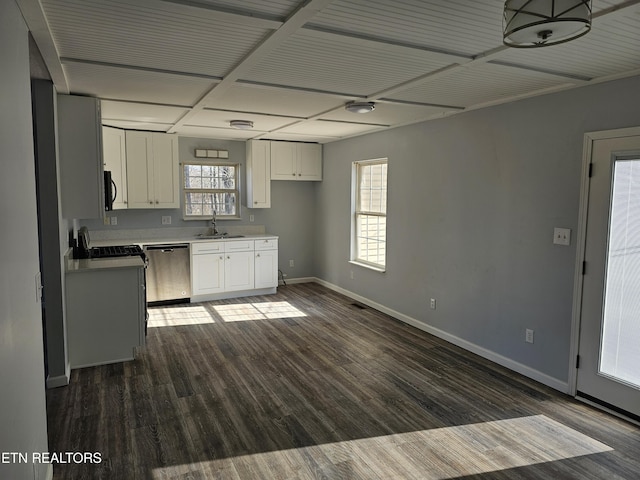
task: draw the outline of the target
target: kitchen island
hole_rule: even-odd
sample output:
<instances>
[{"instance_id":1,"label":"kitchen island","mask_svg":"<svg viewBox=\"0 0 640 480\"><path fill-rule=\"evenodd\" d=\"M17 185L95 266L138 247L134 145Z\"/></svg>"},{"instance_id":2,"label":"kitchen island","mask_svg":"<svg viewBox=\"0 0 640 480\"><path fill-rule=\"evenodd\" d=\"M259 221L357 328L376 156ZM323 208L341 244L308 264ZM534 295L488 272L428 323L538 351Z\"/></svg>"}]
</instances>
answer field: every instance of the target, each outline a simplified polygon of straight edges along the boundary
<instances>
[{"instance_id":1,"label":"kitchen island","mask_svg":"<svg viewBox=\"0 0 640 480\"><path fill-rule=\"evenodd\" d=\"M145 288L145 264L140 256L112 258L84 259L74 259L65 257L67 345L70 365L72 369L131 360L135 358L135 348L145 344L146 305Z\"/></svg>"}]
</instances>

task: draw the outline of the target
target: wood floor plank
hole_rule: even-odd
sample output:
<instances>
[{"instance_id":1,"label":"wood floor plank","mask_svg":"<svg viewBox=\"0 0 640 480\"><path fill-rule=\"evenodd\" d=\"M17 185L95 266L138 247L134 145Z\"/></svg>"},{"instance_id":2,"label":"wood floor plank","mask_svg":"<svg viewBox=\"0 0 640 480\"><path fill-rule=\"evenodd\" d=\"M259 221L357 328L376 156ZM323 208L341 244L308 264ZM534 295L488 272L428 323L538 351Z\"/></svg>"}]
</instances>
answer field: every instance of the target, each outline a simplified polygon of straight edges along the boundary
<instances>
[{"instance_id":1,"label":"wood floor plank","mask_svg":"<svg viewBox=\"0 0 640 480\"><path fill-rule=\"evenodd\" d=\"M103 464L54 465L54 479L224 479L234 480L367 479L443 479L579 478L583 479L636 478L640 468L640 428L599 411L479 357L316 284L299 284L279 288L276 295L153 308L146 346L138 349L136 361L72 371L70 385L46 392L50 451L100 451ZM259 310L289 312L285 318L266 318ZM242 312L254 312L245 318Z\"/></svg>"}]
</instances>

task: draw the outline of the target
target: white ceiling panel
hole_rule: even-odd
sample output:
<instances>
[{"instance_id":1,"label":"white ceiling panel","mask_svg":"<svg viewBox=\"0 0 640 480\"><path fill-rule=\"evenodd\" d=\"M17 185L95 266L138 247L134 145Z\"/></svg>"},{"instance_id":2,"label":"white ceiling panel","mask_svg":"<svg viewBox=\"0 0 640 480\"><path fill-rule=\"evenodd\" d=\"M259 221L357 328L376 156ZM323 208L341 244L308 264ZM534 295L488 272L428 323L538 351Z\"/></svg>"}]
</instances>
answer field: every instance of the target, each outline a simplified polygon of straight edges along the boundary
<instances>
[{"instance_id":1,"label":"white ceiling panel","mask_svg":"<svg viewBox=\"0 0 640 480\"><path fill-rule=\"evenodd\" d=\"M101 105L102 119L115 120L128 119L140 122L161 123L165 123L170 125L174 123L188 111L184 108L159 105L126 102L120 102L102 100Z\"/></svg>"},{"instance_id":2,"label":"white ceiling panel","mask_svg":"<svg viewBox=\"0 0 640 480\"><path fill-rule=\"evenodd\" d=\"M255 86L245 86L236 84L224 96L208 106L212 108L234 110L244 112L266 113L298 117L308 117L323 111L329 110L345 103L344 99L335 96L284 89L259 87Z\"/></svg>"},{"instance_id":3,"label":"white ceiling panel","mask_svg":"<svg viewBox=\"0 0 640 480\"><path fill-rule=\"evenodd\" d=\"M270 115L252 114L213 110L200 110L188 119L189 126L209 126L217 128L229 128L229 122L232 120L245 120L252 121L254 125L254 131L268 131L282 127L296 121L295 119Z\"/></svg>"},{"instance_id":4,"label":"white ceiling panel","mask_svg":"<svg viewBox=\"0 0 640 480\"><path fill-rule=\"evenodd\" d=\"M214 86L215 82L202 78L163 74L139 70L126 69L79 63L64 63L63 68L69 80L71 92L94 95L102 98L187 106L191 106L201 97L204 92Z\"/></svg>"},{"instance_id":5,"label":"white ceiling panel","mask_svg":"<svg viewBox=\"0 0 640 480\"><path fill-rule=\"evenodd\" d=\"M157 8L151 8L149 2L132 2L121 0L43 0L42 3L61 57L93 60L102 62L182 72L189 72L223 77L239 58L247 54L270 30L249 25L219 21L205 9L198 9L195 13L187 8L182 15L162 9L164 2L157 2Z\"/></svg>"},{"instance_id":6,"label":"white ceiling panel","mask_svg":"<svg viewBox=\"0 0 640 480\"><path fill-rule=\"evenodd\" d=\"M302 135L313 135L335 137L341 137L375 131L386 128L381 126L375 126L368 124L361 124L329 121L315 120L296 124L282 129L277 132L280 134L286 134L288 133Z\"/></svg>"},{"instance_id":7,"label":"white ceiling panel","mask_svg":"<svg viewBox=\"0 0 640 480\"><path fill-rule=\"evenodd\" d=\"M378 102L374 111L366 114L355 114L347 111L343 108L321 116L320 119L327 120L354 122L384 125L391 125L408 123L452 111L453 109L425 106L395 104L391 103Z\"/></svg>"},{"instance_id":8,"label":"white ceiling panel","mask_svg":"<svg viewBox=\"0 0 640 480\"><path fill-rule=\"evenodd\" d=\"M503 2L484 2L464 0L443 0L435 1L413 0L335 0L310 23L316 26L378 38L382 38L410 45L425 46L468 55L473 55L490 49L503 42L501 37Z\"/></svg>"},{"instance_id":9,"label":"white ceiling panel","mask_svg":"<svg viewBox=\"0 0 640 480\"><path fill-rule=\"evenodd\" d=\"M407 90L395 93L391 98L399 100L430 103L439 103L464 107L470 107L476 104L494 102L504 100L534 91L538 91L567 84L568 80L543 73L527 71L505 66L489 64L480 64L467 68L462 68L449 75L441 77L435 80Z\"/></svg>"},{"instance_id":10,"label":"white ceiling panel","mask_svg":"<svg viewBox=\"0 0 640 480\"><path fill-rule=\"evenodd\" d=\"M268 56L253 69L246 79L256 81L359 95L371 95L379 91L445 66L450 62L428 52L325 34L309 30L304 30L293 35L284 45Z\"/></svg>"}]
</instances>

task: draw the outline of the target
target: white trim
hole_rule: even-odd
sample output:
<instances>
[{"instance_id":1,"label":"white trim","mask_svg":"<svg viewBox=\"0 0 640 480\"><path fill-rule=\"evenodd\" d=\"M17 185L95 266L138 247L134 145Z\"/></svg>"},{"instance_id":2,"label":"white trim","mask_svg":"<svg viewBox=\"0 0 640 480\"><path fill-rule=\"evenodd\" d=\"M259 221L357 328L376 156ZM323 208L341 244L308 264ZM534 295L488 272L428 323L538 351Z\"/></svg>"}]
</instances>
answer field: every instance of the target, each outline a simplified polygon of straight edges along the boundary
<instances>
[{"instance_id":1,"label":"white trim","mask_svg":"<svg viewBox=\"0 0 640 480\"><path fill-rule=\"evenodd\" d=\"M301 277L297 278L285 279L287 285L291 284L310 283L319 283L318 279L314 277Z\"/></svg>"},{"instance_id":2,"label":"white trim","mask_svg":"<svg viewBox=\"0 0 640 480\"><path fill-rule=\"evenodd\" d=\"M53 480L53 472L54 474L53 467L53 463L49 463L48 465L47 463L47 470L45 476L45 480Z\"/></svg>"},{"instance_id":3,"label":"white trim","mask_svg":"<svg viewBox=\"0 0 640 480\"><path fill-rule=\"evenodd\" d=\"M69 363L66 363L65 368L65 374L53 377L48 376L46 380L46 388L49 389L55 388L68 385L70 382L70 372L71 368Z\"/></svg>"},{"instance_id":4,"label":"white trim","mask_svg":"<svg viewBox=\"0 0 640 480\"><path fill-rule=\"evenodd\" d=\"M589 177L589 166L591 162L593 144L595 140L640 136L640 126L618 129L584 133L583 152L583 161L581 177L581 188L576 246L576 258L574 274L573 300L570 345L568 381L568 394L575 396L577 392L577 376L576 359L579 352L579 345L582 299L583 280L582 269L582 264L585 258L587 218L590 182Z\"/></svg>"},{"instance_id":5,"label":"white trim","mask_svg":"<svg viewBox=\"0 0 640 480\"><path fill-rule=\"evenodd\" d=\"M316 277L315 282L326 287L382 312L392 317L453 344L507 368L539 382L563 393L568 393L569 387L568 383L550 376L532 368L484 348L422 322L414 318L396 311L376 302L333 284Z\"/></svg>"}]
</instances>

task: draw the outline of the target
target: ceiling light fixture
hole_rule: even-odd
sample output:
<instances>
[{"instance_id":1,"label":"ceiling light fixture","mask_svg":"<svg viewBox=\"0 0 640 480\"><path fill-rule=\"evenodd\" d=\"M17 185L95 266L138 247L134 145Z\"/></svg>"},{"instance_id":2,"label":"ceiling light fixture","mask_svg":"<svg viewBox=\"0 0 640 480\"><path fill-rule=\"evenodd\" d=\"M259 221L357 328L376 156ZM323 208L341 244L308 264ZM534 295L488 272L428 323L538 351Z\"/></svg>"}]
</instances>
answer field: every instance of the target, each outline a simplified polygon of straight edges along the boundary
<instances>
[{"instance_id":1,"label":"ceiling light fixture","mask_svg":"<svg viewBox=\"0 0 640 480\"><path fill-rule=\"evenodd\" d=\"M253 123L252 121L244 120L231 120L230 122L230 126L237 129L245 130L252 129L253 127Z\"/></svg>"},{"instance_id":2,"label":"ceiling light fixture","mask_svg":"<svg viewBox=\"0 0 640 480\"><path fill-rule=\"evenodd\" d=\"M352 113L369 113L375 109L375 103L373 102L353 101L346 104L345 107L346 110Z\"/></svg>"},{"instance_id":3,"label":"ceiling light fixture","mask_svg":"<svg viewBox=\"0 0 640 480\"><path fill-rule=\"evenodd\" d=\"M591 0L507 0L504 6L503 29L503 41L506 46L520 48L533 48L553 45L566 42L582 36L589 32L591 28L591 17L592 11Z\"/></svg>"}]
</instances>

